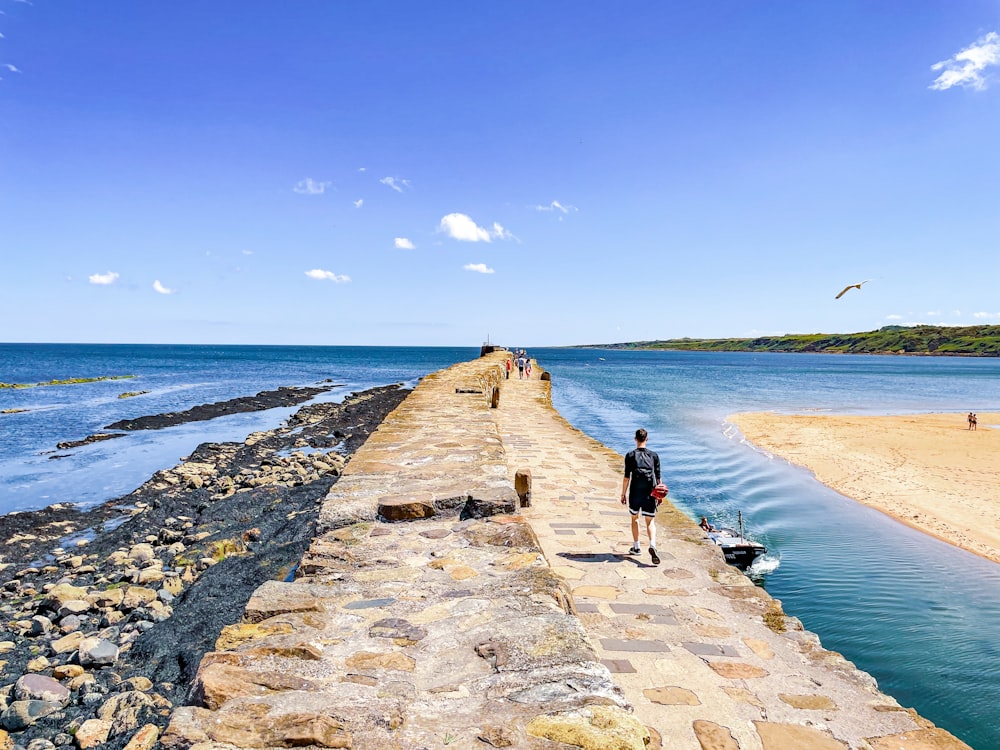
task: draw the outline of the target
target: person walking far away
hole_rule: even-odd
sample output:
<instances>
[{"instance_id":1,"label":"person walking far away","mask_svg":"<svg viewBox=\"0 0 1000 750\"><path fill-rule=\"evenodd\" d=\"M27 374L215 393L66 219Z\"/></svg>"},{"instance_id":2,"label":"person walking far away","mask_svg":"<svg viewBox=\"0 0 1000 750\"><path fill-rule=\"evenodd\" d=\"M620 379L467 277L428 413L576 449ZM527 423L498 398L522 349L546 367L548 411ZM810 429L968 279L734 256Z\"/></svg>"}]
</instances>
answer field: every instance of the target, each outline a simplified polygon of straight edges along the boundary
<instances>
[{"instance_id":1,"label":"person walking far away","mask_svg":"<svg viewBox=\"0 0 1000 750\"><path fill-rule=\"evenodd\" d=\"M506 360L506 379L509 379L512 367L512 360L509 356Z\"/></svg>"},{"instance_id":2,"label":"person walking far away","mask_svg":"<svg viewBox=\"0 0 1000 750\"><path fill-rule=\"evenodd\" d=\"M971 414L970 429L976 432L977 428L977 424L978 422L977 415L974 413Z\"/></svg>"},{"instance_id":3,"label":"person walking far away","mask_svg":"<svg viewBox=\"0 0 1000 750\"><path fill-rule=\"evenodd\" d=\"M638 428L635 434L636 448L626 454L625 459L621 499L623 505L627 503L631 519L631 531L633 543L629 553L638 555L641 551L639 541L639 516L643 517L649 542L649 551L652 563L656 566L661 562L656 550L656 527L654 519L660 501L651 494L654 488L660 481L660 460L658 454L645 448L648 434L644 428Z\"/></svg>"}]
</instances>

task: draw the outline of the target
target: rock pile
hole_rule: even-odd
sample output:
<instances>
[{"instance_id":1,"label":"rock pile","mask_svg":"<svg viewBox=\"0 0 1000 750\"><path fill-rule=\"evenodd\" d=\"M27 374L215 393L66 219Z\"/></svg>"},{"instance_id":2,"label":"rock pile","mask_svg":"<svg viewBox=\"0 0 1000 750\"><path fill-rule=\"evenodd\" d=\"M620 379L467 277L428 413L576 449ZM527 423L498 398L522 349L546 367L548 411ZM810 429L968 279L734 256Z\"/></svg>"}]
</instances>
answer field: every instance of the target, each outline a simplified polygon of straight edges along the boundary
<instances>
[{"instance_id":1,"label":"rock pile","mask_svg":"<svg viewBox=\"0 0 1000 750\"><path fill-rule=\"evenodd\" d=\"M187 700L189 685L202 654L213 646L222 628L238 619L251 592L263 581L288 574L312 538L317 505L339 475L348 455L406 394L395 386L365 393L344 402L307 405L278 430L251 434L243 444L204 444L177 467L159 472L135 492L103 507L91 520L105 525L72 538L65 533L80 530L80 510L62 523L50 520L60 509L43 513L47 535L30 535L31 514L20 514L13 537L32 564L2 563L0 573L0 750L17 747L33 750L102 746L135 750L154 746L174 707ZM52 548L51 534L62 532L60 546Z\"/></svg>"}]
</instances>

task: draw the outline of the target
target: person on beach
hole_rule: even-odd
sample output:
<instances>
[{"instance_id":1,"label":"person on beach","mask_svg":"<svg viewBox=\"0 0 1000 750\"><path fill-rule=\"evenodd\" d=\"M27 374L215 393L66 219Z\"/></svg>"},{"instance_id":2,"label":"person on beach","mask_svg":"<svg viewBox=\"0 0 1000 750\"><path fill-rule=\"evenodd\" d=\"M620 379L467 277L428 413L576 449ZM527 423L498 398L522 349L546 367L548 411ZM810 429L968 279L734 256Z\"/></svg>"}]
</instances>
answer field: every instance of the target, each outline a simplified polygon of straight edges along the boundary
<instances>
[{"instance_id":1,"label":"person on beach","mask_svg":"<svg viewBox=\"0 0 1000 750\"><path fill-rule=\"evenodd\" d=\"M506 360L506 379L509 379L512 368L512 360L509 356Z\"/></svg>"},{"instance_id":2,"label":"person on beach","mask_svg":"<svg viewBox=\"0 0 1000 750\"><path fill-rule=\"evenodd\" d=\"M973 420L974 416L972 412L969 412L967 416L968 429L972 431Z\"/></svg>"},{"instance_id":3,"label":"person on beach","mask_svg":"<svg viewBox=\"0 0 1000 750\"><path fill-rule=\"evenodd\" d=\"M643 517L649 542L649 551L652 563L656 566L661 562L656 550L656 528L654 519L660 500L652 496L653 489L660 481L660 460L658 454L646 448L648 433L644 428L638 428L635 435L636 448L626 454L625 459L621 499L623 505L627 503L631 519L631 531L633 543L629 553L640 554L639 534L639 516Z\"/></svg>"},{"instance_id":4,"label":"person on beach","mask_svg":"<svg viewBox=\"0 0 1000 750\"><path fill-rule=\"evenodd\" d=\"M970 430L975 431L977 430L977 421L978 423L977 415L973 412L970 416Z\"/></svg>"}]
</instances>

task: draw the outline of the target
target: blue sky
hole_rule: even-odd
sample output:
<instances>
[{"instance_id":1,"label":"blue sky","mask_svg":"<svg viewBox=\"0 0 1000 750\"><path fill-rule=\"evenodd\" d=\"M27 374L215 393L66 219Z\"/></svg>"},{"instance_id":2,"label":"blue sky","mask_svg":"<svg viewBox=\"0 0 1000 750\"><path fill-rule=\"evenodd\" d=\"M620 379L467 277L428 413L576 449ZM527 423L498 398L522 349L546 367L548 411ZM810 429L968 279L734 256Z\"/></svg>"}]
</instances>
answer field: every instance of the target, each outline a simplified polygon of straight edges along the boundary
<instances>
[{"instance_id":1,"label":"blue sky","mask_svg":"<svg viewBox=\"0 0 1000 750\"><path fill-rule=\"evenodd\" d=\"M1000 324L1000 0L898 0L826 2L370 2L225 0L161 3L0 0L0 341L57 342L476 345L486 338L512 346L568 345L659 338L862 331L893 323ZM845 284L872 281L834 300Z\"/></svg>"}]
</instances>

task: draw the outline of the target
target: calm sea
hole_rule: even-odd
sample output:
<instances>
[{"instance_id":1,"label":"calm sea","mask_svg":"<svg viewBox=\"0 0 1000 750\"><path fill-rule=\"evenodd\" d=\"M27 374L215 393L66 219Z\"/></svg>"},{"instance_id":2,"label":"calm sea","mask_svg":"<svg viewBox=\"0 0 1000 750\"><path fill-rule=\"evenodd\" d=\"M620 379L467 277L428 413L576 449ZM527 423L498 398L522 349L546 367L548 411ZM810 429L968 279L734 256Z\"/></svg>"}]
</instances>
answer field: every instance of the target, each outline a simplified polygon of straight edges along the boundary
<instances>
[{"instance_id":1,"label":"calm sea","mask_svg":"<svg viewBox=\"0 0 1000 750\"><path fill-rule=\"evenodd\" d=\"M749 532L770 548L755 574L760 583L824 642L876 677L881 688L980 750L1000 749L1000 567L919 534L818 484L808 473L749 447L725 421L730 413L755 410L874 414L938 411L955 412L958 425L968 411L1000 411L1000 359L614 351L547 349L530 351L553 376L554 404L570 422L621 453L628 449L636 426L651 430L650 445L661 454L673 501L689 513L729 524L741 510ZM319 398L337 401L350 392L395 381L412 385L422 375L478 355L478 348L275 347L0 345L0 382L33 382L72 377L135 375L135 379L0 392L0 409L27 408L29 412L0 415L0 513L66 501L91 504L129 492L160 468L173 465L202 441L240 440L249 432L278 425L293 409L237 415L128 436L70 451L68 458L50 458L57 442L83 438L117 419L174 411L287 385L311 385L330 379L340 386ZM120 392L147 390L149 394L118 400Z\"/></svg>"}]
</instances>

